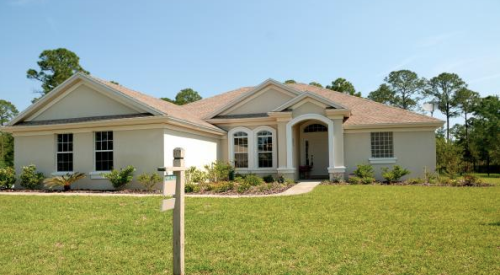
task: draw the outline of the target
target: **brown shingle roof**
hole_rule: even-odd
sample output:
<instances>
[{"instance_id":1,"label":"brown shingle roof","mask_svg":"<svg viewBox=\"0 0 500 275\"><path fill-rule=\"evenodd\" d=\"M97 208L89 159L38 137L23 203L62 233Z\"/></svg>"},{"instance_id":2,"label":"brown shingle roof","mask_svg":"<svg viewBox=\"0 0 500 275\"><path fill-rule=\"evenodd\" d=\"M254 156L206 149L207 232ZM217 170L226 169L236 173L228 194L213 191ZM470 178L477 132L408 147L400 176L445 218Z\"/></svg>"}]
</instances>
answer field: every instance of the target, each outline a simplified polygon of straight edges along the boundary
<instances>
[{"instance_id":1,"label":"brown shingle roof","mask_svg":"<svg viewBox=\"0 0 500 275\"><path fill-rule=\"evenodd\" d=\"M297 90L304 92L308 91L322 96L351 110L351 115L344 124L347 125L365 125L388 124L438 122L442 122L441 120L395 107L389 106L363 98L353 96L335 91L305 84L298 83L296 84L287 84ZM205 99L186 105L183 107L191 113L196 115L200 118L204 118L221 108L246 92L250 91L254 87L246 87L235 90Z\"/></svg>"},{"instance_id":2,"label":"brown shingle roof","mask_svg":"<svg viewBox=\"0 0 500 275\"><path fill-rule=\"evenodd\" d=\"M93 76L88 76L93 79L113 89L137 100L168 116L191 123L200 126L205 127L209 129L221 131L221 129L211 124L204 121L197 115L192 113L188 110L180 106L174 104L142 93L125 87Z\"/></svg>"}]
</instances>

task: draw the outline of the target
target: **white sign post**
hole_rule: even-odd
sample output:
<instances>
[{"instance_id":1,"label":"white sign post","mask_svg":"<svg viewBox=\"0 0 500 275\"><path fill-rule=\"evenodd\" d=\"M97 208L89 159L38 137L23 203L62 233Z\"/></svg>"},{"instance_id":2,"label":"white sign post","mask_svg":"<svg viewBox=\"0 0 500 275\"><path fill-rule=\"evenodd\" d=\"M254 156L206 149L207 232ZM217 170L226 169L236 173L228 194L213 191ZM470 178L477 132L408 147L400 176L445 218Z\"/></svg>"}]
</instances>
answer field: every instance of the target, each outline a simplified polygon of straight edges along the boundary
<instances>
[{"instance_id":1,"label":"white sign post","mask_svg":"<svg viewBox=\"0 0 500 275\"><path fill-rule=\"evenodd\" d=\"M176 180L175 189L168 182L166 174L165 177L162 191L164 196L168 196L173 195L173 198L163 200L161 207L161 211L165 211L173 209L173 275L184 275L184 217L184 210L185 206L184 202L185 184L184 150L181 148L175 148L173 152L174 158L173 163L173 167L162 167L158 168L158 171L164 171L166 173L170 171L174 173Z\"/></svg>"}]
</instances>

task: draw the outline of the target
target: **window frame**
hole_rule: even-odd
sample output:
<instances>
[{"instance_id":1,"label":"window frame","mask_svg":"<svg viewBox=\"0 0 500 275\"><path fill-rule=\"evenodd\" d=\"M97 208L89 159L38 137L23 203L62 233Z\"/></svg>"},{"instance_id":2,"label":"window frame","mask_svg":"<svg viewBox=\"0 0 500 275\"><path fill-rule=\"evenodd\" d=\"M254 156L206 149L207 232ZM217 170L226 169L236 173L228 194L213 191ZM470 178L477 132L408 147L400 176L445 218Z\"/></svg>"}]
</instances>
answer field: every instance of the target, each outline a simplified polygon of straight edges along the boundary
<instances>
[{"instance_id":1,"label":"window frame","mask_svg":"<svg viewBox=\"0 0 500 275\"><path fill-rule=\"evenodd\" d=\"M381 160L386 159L388 160L395 159L394 154L394 133L389 131L382 132L370 132L370 160ZM387 137L380 136L383 134L388 134ZM382 151L389 151L390 154L386 154L388 153ZM373 136L375 135L380 135L377 137ZM376 141L380 144L375 144ZM374 148L375 145L379 148ZM377 138L380 140L375 140L373 140ZM383 140L386 139L388 140Z\"/></svg>"},{"instance_id":2,"label":"window frame","mask_svg":"<svg viewBox=\"0 0 500 275\"><path fill-rule=\"evenodd\" d=\"M248 169L250 166L249 157L250 159L250 149L249 151L250 143L250 135L247 133L243 131L238 131L234 133L231 135L233 146L233 160L235 168L236 169ZM246 166L236 167L236 154L246 154ZM237 145L235 141L238 139L242 139L240 140L246 139L246 152L236 152ZM243 136L236 136L236 135L241 133L245 135ZM238 142L238 146L239 145L243 143Z\"/></svg>"},{"instance_id":3,"label":"window frame","mask_svg":"<svg viewBox=\"0 0 500 275\"><path fill-rule=\"evenodd\" d=\"M266 129L264 130L256 131L256 139L255 137L256 145L256 168L261 169L267 169L272 168L276 165L274 165L273 154L274 147L275 145L273 141L273 133ZM260 155L263 154L271 154L271 166L263 166L265 167L260 166ZM264 138L269 139L270 137L271 150L260 150L260 145L259 143L261 138ZM264 132L267 134L263 135L265 134L260 134Z\"/></svg>"},{"instance_id":4,"label":"window frame","mask_svg":"<svg viewBox=\"0 0 500 275\"><path fill-rule=\"evenodd\" d=\"M73 173L74 171L74 134L72 133L56 133L55 136L55 150L56 154L55 163L55 170L56 172L52 174L62 174ZM59 170L59 155L63 155L61 154L71 154L71 168L73 169L65 171ZM65 151L59 151L59 135L71 135L71 149L73 150Z\"/></svg>"},{"instance_id":5,"label":"window frame","mask_svg":"<svg viewBox=\"0 0 500 275\"><path fill-rule=\"evenodd\" d=\"M253 153L255 155L254 162L254 170L261 170L259 171L268 170L276 170L277 168L277 148L276 133L276 129L273 128L268 126L261 126L254 129L253 130L255 147ZM272 133L271 134L272 150L269 152L273 154L272 155L271 160L272 158L272 166L270 167L259 167L259 154L258 141L259 133L265 131Z\"/></svg>"},{"instance_id":6,"label":"window frame","mask_svg":"<svg viewBox=\"0 0 500 275\"><path fill-rule=\"evenodd\" d=\"M94 161L93 168L95 172L100 173L106 172L110 172L112 170L98 170L97 167L97 153L100 152L112 152L112 165L111 169L115 168L114 167L115 161L115 153L114 155L115 147L114 141L115 139L115 135L114 131L108 130L104 130L106 131L97 131L93 132L93 150L94 148L93 157ZM111 141L112 143L113 149L109 150L110 149L102 150L103 149L97 150L97 133L104 133L104 132L108 133L112 132L113 137ZM109 140L106 141L109 142Z\"/></svg>"}]
</instances>

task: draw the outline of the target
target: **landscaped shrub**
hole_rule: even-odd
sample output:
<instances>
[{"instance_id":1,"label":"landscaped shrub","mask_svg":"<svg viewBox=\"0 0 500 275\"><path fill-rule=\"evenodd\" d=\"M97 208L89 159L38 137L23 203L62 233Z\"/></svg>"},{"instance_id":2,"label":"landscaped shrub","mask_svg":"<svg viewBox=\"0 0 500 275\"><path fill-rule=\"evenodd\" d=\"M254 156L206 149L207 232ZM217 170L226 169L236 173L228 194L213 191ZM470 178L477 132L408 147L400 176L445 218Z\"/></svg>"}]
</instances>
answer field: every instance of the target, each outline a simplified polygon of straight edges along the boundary
<instances>
[{"instance_id":1,"label":"landscaped shrub","mask_svg":"<svg viewBox=\"0 0 500 275\"><path fill-rule=\"evenodd\" d=\"M186 184L191 183L202 183L206 181L207 177L207 173L198 169L194 166L192 166L187 170L185 175L186 177Z\"/></svg>"},{"instance_id":2,"label":"landscaped shrub","mask_svg":"<svg viewBox=\"0 0 500 275\"><path fill-rule=\"evenodd\" d=\"M239 193L243 193L248 190L250 189L251 185L247 183L243 182L244 183L239 183L237 186L237 192Z\"/></svg>"},{"instance_id":3,"label":"landscaped shrub","mask_svg":"<svg viewBox=\"0 0 500 275\"><path fill-rule=\"evenodd\" d=\"M36 167L36 166L32 164L33 165L25 166L22 168L22 172L20 176L21 184L24 188L30 189L34 189L40 186L40 185L43 181L45 177L44 177L43 173L39 172L37 172Z\"/></svg>"},{"instance_id":4,"label":"landscaped shrub","mask_svg":"<svg viewBox=\"0 0 500 275\"><path fill-rule=\"evenodd\" d=\"M128 166L124 169L116 170L113 169L111 172L106 174L102 174L103 176L111 182L114 188L119 188L123 187L132 181L133 177L133 173L134 173L136 169L132 166Z\"/></svg>"},{"instance_id":5,"label":"landscaped shrub","mask_svg":"<svg viewBox=\"0 0 500 275\"><path fill-rule=\"evenodd\" d=\"M361 178L360 178L356 176L352 176L348 178L348 182L351 184L356 185L363 183L362 182Z\"/></svg>"},{"instance_id":6,"label":"landscaped shrub","mask_svg":"<svg viewBox=\"0 0 500 275\"><path fill-rule=\"evenodd\" d=\"M291 185L295 184L295 180L287 178L285 178L284 183L287 185Z\"/></svg>"},{"instance_id":7,"label":"landscaped shrub","mask_svg":"<svg viewBox=\"0 0 500 275\"><path fill-rule=\"evenodd\" d=\"M263 182L270 183L271 183L275 181L274 177L271 175L266 175L268 176L264 176L262 179L265 181Z\"/></svg>"},{"instance_id":8,"label":"landscaped shrub","mask_svg":"<svg viewBox=\"0 0 500 275\"><path fill-rule=\"evenodd\" d=\"M221 182L214 183L210 183L207 185L207 189L208 191L212 191L216 193L221 193L226 192L233 189L234 187L234 183L229 181L219 181Z\"/></svg>"},{"instance_id":9,"label":"landscaped shrub","mask_svg":"<svg viewBox=\"0 0 500 275\"><path fill-rule=\"evenodd\" d=\"M398 165L394 165L392 171L391 169L390 171L388 167L383 167L382 170L383 171L382 175L386 181L390 184L395 182L399 182L402 177L410 174L411 172L408 170L403 168Z\"/></svg>"},{"instance_id":10,"label":"landscaped shrub","mask_svg":"<svg viewBox=\"0 0 500 275\"><path fill-rule=\"evenodd\" d=\"M361 183L364 184L373 184L375 182L375 178L371 177L363 177L365 178L361 178Z\"/></svg>"},{"instance_id":11,"label":"landscaped shrub","mask_svg":"<svg viewBox=\"0 0 500 275\"><path fill-rule=\"evenodd\" d=\"M146 173L143 173L137 177L137 181L143 185L147 191L152 191L156 184L162 182L162 177L155 172L154 172L150 174Z\"/></svg>"},{"instance_id":12,"label":"landscaped shrub","mask_svg":"<svg viewBox=\"0 0 500 275\"><path fill-rule=\"evenodd\" d=\"M354 175L360 178L374 178L374 173L373 168L371 165L367 164L358 164L356 170L353 171Z\"/></svg>"},{"instance_id":13,"label":"landscaped shrub","mask_svg":"<svg viewBox=\"0 0 500 275\"><path fill-rule=\"evenodd\" d=\"M483 181L478 177L472 174L468 174L463 176L462 184L465 186L481 186L483 183Z\"/></svg>"},{"instance_id":14,"label":"landscaped shrub","mask_svg":"<svg viewBox=\"0 0 500 275\"><path fill-rule=\"evenodd\" d=\"M66 175L58 176L50 178L45 179L44 182L45 187L51 188L56 187L63 187L65 191L72 189L71 188L71 184L75 183L77 181L86 177L84 173L76 172L72 173L67 173Z\"/></svg>"},{"instance_id":15,"label":"landscaped shrub","mask_svg":"<svg viewBox=\"0 0 500 275\"><path fill-rule=\"evenodd\" d=\"M12 188L16 181L16 174L15 169L14 169L11 167L5 167L7 168L0 169L0 188L12 189L10 188Z\"/></svg>"},{"instance_id":16,"label":"landscaped shrub","mask_svg":"<svg viewBox=\"0 0 500 275\"><path fill-rule=\"evenodd\" d=\"M234 168L230 163L221 161L216 161L209 165L205 165L204 167L207 171L207 177L210 182L227 181L229 180L229 176L230 172L234 172Z\"/></svg>"},{"instance_id":17,"label":"landscaped shrub","mask_svg":"<svg viewBox=\"0 0 500 275\"><path fill-rule=\"evenodd\" d=\"M411 178L407 180L406 183L412 185L423 184L424 182L424 180L420 178Z\"/></svg>"},{"instance_id":18,"label":"landscaped shrub","mask_svg":"<svg viewBox=\"0 0 500 275\"><path fill-rule=\"evenodd\" d=\"M244 178L244 183L245 183L251 186L256 186L261 184L264 183L263 179L256 175L250 174Z\"/></svg>"},{"instance_id":19,"label":"landscaped shrub","mask_svg":"<svg viewBox=\"0 0 500 275\"><path fill-rule=\"evenodd\" d=\"M277 182L280 183L285 183L286 180L284 176L280 174L279 174L277 178Z\"/></svg>"}]
</instances>

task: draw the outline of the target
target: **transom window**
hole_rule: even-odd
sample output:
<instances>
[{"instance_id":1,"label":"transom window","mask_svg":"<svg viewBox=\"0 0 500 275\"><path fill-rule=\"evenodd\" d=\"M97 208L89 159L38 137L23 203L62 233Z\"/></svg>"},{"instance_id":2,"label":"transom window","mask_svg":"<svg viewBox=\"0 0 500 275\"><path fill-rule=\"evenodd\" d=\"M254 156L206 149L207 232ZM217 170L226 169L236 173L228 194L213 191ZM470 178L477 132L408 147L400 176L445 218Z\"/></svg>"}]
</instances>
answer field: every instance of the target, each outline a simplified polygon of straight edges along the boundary
<instances>
[{"instance_id":1,"label":"transom window","mask_svg":"<svg viewBox=\"0 0 500 275\"><path fill-rule=\"evenodd\" d=\"M272 133L269 131L264 130L257 133L257 145L258 163L258 167L261 168L266 168L273 167L273 157L272 152L273 150Z\"/></svg>"},{"instance_id":2,"label":"transom window","mask_svg":"<svg viewBox=\"0 0 500 275\"><path fill-rule=\"evenodd\" d=\"M393 148L393 133L391 132L372 132L371 135L371 153L373 158L390 158L394 157Z\"/></svg>"},{"instance_id":3,"label":"transom window","mask_svg":"<svg viewBox=\"0 0 500 275\"><path fill-rule=\"evenodd\" d=\"M317 132L326 132L328 131L327 127L321 124L313 124L306 126L304 129L304 133Z\"/></svg>"},{"instance_id":4,"label":"transom window","mask_svg":"<svg viewBox=\"0 0 500 275\"><path fill-rule=\"evenodd\" d=\"M248 168L248 136L246 133L242 132L238 132L233 135L234 147L234 159L235 167L238 168Z\"/></svg>"},{"instance_id":5,"label":"transom window","mask_svg":"<svg viewBox=\"0 0 500 275\"><path fill-rule=\"evenodd\" d=\"M113 168L113 131L105 131L103 132L95 132L95 167L96 171L111 171Z\"/></svg>"},{"instance_id":6,"label":"transom window","mask_svg":"<svg viewBox=\"0 0 500 275\"><path fill-rule=\"evenodd\" d=\"M69 133L70 134L57 134L57 172L73 172L73 134Z\"/></svg>"}]
</instances>

